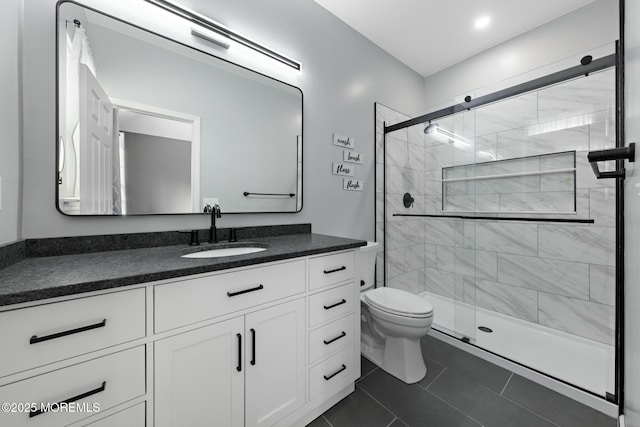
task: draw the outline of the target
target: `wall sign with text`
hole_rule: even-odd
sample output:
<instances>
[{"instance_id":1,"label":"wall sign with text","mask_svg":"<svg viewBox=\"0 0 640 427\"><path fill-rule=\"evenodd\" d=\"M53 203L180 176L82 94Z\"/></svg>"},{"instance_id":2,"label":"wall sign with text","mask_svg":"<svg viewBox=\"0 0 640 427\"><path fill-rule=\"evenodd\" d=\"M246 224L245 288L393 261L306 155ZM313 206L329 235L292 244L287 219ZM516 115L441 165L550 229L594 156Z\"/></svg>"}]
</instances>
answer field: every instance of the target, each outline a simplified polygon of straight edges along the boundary
<instances>
[{"instance_id":1,"label":"wall sign with text","mask_svg":"<svg viewBox=\"0 0 640 427\"><path fill-rule=\"evenodd\" d=\"M343 160L346 162L358 164L363 164L363 159L362 154L354 151L344 150L343 153Z\"/></svg>"},{"instance_id":2,"label":"wall sign with text","mask_svg":"<svg viewBox=\"0 0 640 427\"><path fill-rule=\"evenodd\" d=\"M332 163L332 172L334 175L353 176L354 174L354 166L349 164L341 163Z\"/></svg>"},{"instance_id":3,"label":"wall sign with text","mask_svg":"<svg viewBox=\"0 0 640 427\"><path fill-rule=\"evenodd\" d=\"M344 136L342 136L334 134L333 139L333 145L351 149L355 148L355 139L350 137Z\"/></svg>"},{"instance_id":4,"label":"wall sign with text","mask_svg":"<svg viewBox=\"0 0 640 427\"><path fill-rule=\"evenodd\" d=\"M363 182L362 180L352 179L344 179L343 182L343 189L346 191L362 191L363 189Z\"/></svg>"}]
</instances>

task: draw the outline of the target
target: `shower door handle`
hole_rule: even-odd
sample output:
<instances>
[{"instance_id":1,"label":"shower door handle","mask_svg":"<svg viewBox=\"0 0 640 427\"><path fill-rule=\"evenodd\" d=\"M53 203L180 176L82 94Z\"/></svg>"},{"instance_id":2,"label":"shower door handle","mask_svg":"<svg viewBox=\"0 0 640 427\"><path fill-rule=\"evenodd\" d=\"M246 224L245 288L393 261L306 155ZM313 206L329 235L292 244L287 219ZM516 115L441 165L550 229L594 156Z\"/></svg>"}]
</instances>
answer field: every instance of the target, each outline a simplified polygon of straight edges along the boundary
<instances>
[{"instance_id":1,"label":"shower door handle","mask_svg":"<svg viewBox=\"0 0 640 427\"><path fill-rule=\"evenodd\" d=\"M628 147L624 147L604 150L590 151L587 156L595 175L597 179L618 178L625 178L625 169L623 168L613 171L609 171L603 172L599 170L598 162L602 161L621 160L628 160L631 162L635 162L635 143L630 143Z\"/></svg>"}]
</instances>

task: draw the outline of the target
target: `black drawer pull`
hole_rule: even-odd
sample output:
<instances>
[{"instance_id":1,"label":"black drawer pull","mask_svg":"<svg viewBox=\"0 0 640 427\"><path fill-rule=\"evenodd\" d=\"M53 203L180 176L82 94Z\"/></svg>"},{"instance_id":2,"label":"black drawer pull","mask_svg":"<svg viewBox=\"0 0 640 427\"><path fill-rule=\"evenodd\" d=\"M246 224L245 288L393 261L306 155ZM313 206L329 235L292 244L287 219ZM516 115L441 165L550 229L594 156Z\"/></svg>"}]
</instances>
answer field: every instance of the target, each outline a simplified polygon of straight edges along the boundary
<instances>
[{"instance_id":1,"label":"black drawer pull","mask_svg":"<svg viewBox=\"0 0 640 427\"><path fill-rule=\"evenodd\" d=\"M327 345L328 345L340 339L345 337L347 335L346 332L342 331L342 333L338 336L332 339L327 341L328 340L323 340L324 344Z\"/></svg>"},{"instance_id":2,"label":"black drawer pull","mask_svg":"<svg viewBox=\"0 0 640 427\"><path fill-rule=\"evenodd\" d=\"M228 297L231 297L243 294L260 290L264 289L264 287L261 283L259 286L252 288L240 291L234 292L227 292Z\"/></svg>"},{"instance_id":3,"label":"black drawer pull","mask_svg":"<svg viewBox=\"0 0 640 427\"><path fill-rule=\"evenodd\" d=\"M85 398L99 393L104 391L106 387L106 381L103 381L101 386L95 389L89 391L69 398L51 405L49 405L53 408L59 407L61 405L68 404ZM33 410L29 412L29 417L31 418L42 414L48 411L45 407L37 410Z\"/></svg>"},{"instance_id":4,"label":"black drawer pull","mask_svg":"<svg viewBox=\"0 0 640 427\"><path fill-rule=\"evenodd\" d=\"M344 299L341 300L341 301L331 305L327 306L325 305L323 306L325 310L328 310L334 308L338 306L346 303L347 301Z\"/></svg>"},{"instance_id":5,"label":"black drawer pull","mask_svg":"<svg viewBox=\"0 0 640 427\"><path fill-rule=\"evenodd\" d=\"M324 375L324 379L328 381L329 380L343 371L346 370L346 366L343 364L342 363L342 367L338 370L332 374L328 376Z\"/></svg>"},{"instance_id":6,"label":"black drawer pull","mask_svg":"<svg viewBox=\"0 0 640 427\"><path fill-rule=\"evenodd\" d=\"M241 372L242 368L242 335L239 333L237 333L238 343L238 363L237 368L236 368L238 372Z\"/></svg>"},{"instance_id":7,"label":"black drawer pull","mask_svg":"<svg viewBox=\"0 0 640 427\"><path fill-rule=\"evenodd\" d=\"M251 328L250 331L252 335L252 358L250 362L250 363L253 367L256 363L256 334L255 329Z\"/></svg>"},{"instance_id":8,"label":"black drawer pull","mask_svg":"<svg viewBox=\"0 0 640 427\"><path fill-rule=\"evenodd\" d=\"M324 274L330 274L336 272L342 271L347 269L346 265L341 267L336 269L330 270L323 270Z\"/></svg>"},{"instance_id":9,"label":"black drawer pull","mask_svg":"<svg viewBox=\"0 0 640 427\"><path fill-rule=\"evenodd\" d=\"M106 326L106 319L103 319L103 321L93 324L74 329L56 333L40 337L34 335L29 339L30 344L34 344L45 341L58 338L65 336L87 331L94 329L100 328Z\"/></svg>"}]
</instances>

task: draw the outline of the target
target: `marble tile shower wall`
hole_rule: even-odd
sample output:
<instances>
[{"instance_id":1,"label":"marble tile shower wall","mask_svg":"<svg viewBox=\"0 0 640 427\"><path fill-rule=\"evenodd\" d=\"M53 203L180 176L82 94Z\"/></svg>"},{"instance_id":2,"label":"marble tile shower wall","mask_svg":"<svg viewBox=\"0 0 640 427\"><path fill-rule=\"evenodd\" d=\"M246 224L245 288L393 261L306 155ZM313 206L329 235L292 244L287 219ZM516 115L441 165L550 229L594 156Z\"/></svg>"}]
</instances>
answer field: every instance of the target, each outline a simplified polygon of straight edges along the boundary
<instances>
[{"instance_id":1,"label":"marble tile shower wall","mask_svg":"<svg viewBox=\"0 0 640 427\"><path fill-rule=\"evenodd\" d=\"M394 124L411 118L407 115L399 112L379 103L375 103L375 126L376 162L375 168L376 180L376 240L381 246L384 245L385 233L384 202L385 184L385 166L384 125ZM376 260L376 278L377 286L384 286L385 274L385 269L384 256L383 252L378 252ZM404 135L404 144L400 144L399 150L405 149L405 159L406 157L406 145L408 138L408 130L406 129L399 132L399 134ZM391 219L392 212L388 210L388 214ZM419 142L418 146L423 145Z\"/></svg>"},{"instance_id":2,"label":"marble tile shower wall","mask_svg":"<svg viewBox=\"0 0 640 427\"><path fill-rule=\"evenodd\" d=\"M387 164L386 179L387 201L387 285L417 293L425 290L491 310L611 345L614 341L615 284L615 193L613 180L596 180L587 161L587 151L615 147L615 83L613 71L606 71L440 120L439 125L471 141L469 145L443 142L423 133L424 124L387 135ZM595 224L579 224L490 221L430 218L392 217L393 213L442 214L442 168L453 166L538 155L563 151L576 151L576 215L530 215L536 217L592 218ZM384 186L384 165L382 121L395 122L408 118L377 103L376 110L377 177L376 200L377 239L382 242L385 235L383 214ZM518 200L525 200L526 192L567 192L560 181L544 175L503 181L499 196L515 194ZM402 195L409 191L415 199L413 207L407 209L402 204ZM380 286L385 278L383 258L379 254L377 279ZM474 199L476 210L490 210Z\"/></svg>"}]
</instances>

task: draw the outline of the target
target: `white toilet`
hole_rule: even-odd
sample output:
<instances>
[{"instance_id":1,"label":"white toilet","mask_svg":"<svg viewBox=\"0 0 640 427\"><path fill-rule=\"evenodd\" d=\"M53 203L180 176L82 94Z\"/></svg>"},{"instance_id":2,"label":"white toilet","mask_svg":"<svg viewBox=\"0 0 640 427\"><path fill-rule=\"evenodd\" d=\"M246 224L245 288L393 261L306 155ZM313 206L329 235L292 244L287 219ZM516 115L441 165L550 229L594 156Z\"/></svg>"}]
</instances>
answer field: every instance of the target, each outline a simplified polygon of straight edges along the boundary
<instances>
[{"instance_id":1,"label":"white toilet","mask_svg":"<svg viewBox=\"0 0 640 427\"><path fill-rule=\"evenodd\" d=\"M433 307L424 298L399 289L384 287L374 289L375 261L378 250L378 243L369 242L366 246L360 248L357 258L357 275L361 288L361 353L368 359L390 374L408 384L420 381L426 375L426 368L422 355L420 340L430 329L433 318Z\"/></svg>"}]
</instances>

